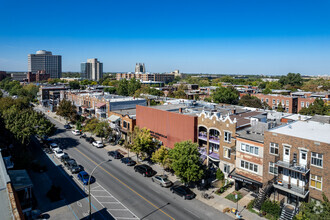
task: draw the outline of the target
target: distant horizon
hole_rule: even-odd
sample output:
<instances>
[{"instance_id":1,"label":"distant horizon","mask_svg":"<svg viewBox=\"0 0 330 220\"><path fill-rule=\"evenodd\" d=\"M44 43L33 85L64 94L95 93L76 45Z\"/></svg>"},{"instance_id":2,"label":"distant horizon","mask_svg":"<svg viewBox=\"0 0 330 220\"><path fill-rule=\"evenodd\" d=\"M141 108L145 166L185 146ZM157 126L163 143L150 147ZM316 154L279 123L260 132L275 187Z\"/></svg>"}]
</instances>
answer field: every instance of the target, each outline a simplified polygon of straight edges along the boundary
<instances>
[{"instance_id":1,"label":"distant horizon","mask_svg":"<svg viewBox=\"0 0 330 220\"><path fill-rule=\"evenodd\" d=\"M133 72L135 63L140 62L145 63L147 72L170 72L178 68L181 72L238 75L285 75L290 72L306 75L330 75L330 69L330 6L330 1L318 0L311 2L307 0L267 0L208 1L204 2L189 0L158 2L148 0L134 1L99 1L94 4L83 0L79 2L59 0L55 3L40 0L28 1L3 1L1 14L2 30L0 37L0 70L6 71L16 69L27 71L28 67L27 54L33 54L39 50L46 50L62 57L62 69L76 72L80 72L80 64L95 56L103 65L104 72Z\"/></svg>"}]
</instances>

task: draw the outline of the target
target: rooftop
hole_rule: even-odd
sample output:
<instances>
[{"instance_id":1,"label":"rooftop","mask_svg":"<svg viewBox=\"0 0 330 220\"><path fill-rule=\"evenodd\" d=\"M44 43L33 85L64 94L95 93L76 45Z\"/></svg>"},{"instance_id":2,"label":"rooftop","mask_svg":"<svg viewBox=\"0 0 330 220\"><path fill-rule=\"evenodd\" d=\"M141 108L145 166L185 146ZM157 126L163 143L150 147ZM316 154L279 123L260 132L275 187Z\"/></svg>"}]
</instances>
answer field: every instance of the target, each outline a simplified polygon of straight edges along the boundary
<instances>
[{"instance_id":1,"label":"rooftop","mask_svg":"<svg viewBox=\"0 0 330 220\"><path fill-rule=\"evenodd\" d=\"M0 202L0 219L4 219L6 220L13 219L12 209L10 201L9 196L7 189L7 183L11 182L10 181L9 175L7 173L5 165L2 158L1 153L0 154Z\"/></svg>"},{"instance_id":2,"label":"rooftop","mask_svg":"<svg viewBox=\"0 0 330 220\"><path fill-rule=\"evenodd\" d=\"M31 180L26 170L9 170L8 173L12 181L13 186L16 191L29 187L32 187L33 185Z\"/></svg>"},{"instance_id":3,"label":"rooftop","mask_svg":"<svg viewBox=\"0 0 330 220\"><path fill-rule=\"evenodd\" d=\"M112 111L115 113L123 115L128 115L130 117L135 119L136 117L136 108L133 109L119 110Z\"/></svg>"},{"instance_id":4,"label":"rooftop","mask_svg":"<svg viewBox=\"0 0 330 220\"><path fill-rule=\"evenodd\" d=\"M285 135L297 137L304 139L317 141L330 144L330 138L329 134L330 128L330 124L320 123L321 122L307 121L296 121L291 123L282 126L271 129L270 131L274 133L284 134Z\"/></svg>"}]
</instances>

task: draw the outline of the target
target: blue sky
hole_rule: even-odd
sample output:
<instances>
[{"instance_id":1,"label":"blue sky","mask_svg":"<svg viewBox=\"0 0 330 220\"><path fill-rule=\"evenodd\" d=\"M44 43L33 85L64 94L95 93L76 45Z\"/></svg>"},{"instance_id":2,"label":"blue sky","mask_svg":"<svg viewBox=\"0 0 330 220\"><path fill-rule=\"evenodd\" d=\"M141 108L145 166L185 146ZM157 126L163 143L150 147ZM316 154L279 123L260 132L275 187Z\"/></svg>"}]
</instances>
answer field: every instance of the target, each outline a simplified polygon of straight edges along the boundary
<instances>
[{"instance_id":1,"label":"blue sky","mask_svg":"<svg viewBox=\"0 0 330 220\"><path fill-rule=\"evenodd\" d=\"M27 55L41 49L49 50L56 54L62 55L63 71L79 71L80 63L95 57L104 63L104 71L134 71L135 62L144 62L148 72L164 72L178 69L182 72L194 73L245 74L285 74L289 72L299 72L303 74L330 74L330 0L237 0L189 1L183 0L151 1L123 0L119 1L105 0L84 1L68 0L45 1L33 0L28 1L0 0L0 70L10 70L27 71Z\"/></svg>"}]
</instances>

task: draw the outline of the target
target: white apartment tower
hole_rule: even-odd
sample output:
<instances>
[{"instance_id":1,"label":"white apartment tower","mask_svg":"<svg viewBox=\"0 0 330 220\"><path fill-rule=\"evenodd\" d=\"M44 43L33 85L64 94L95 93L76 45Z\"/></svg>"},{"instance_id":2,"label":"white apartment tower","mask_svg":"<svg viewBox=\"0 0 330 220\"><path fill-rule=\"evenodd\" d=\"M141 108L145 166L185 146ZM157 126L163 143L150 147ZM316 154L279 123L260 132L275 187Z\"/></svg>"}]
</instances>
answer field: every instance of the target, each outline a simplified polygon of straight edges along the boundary
<instances>
[{"instance_id":1,"label":"white apartment tower","mask_svg":"<svg viewBox=\"0 0 330 220\"><path fill-rule=\"evenodd\" d=\"M35 74L39 71L45 71L46 74L50 74L50 78L60 78L62 73L62 67L61 56L59 55L52 55L52 52L43 50L40 50L35 53L37 54L28 54L28 72L33 72L31 73Z\"/></svg>"},{"instance_id":2,"label":"white apartment tower","mask_svg":"<svg viewBox=\"0 0 330 220\"><path fill-rule=\"evenodd\" d=\"M81 78L83 79L87 79L95 81L99 81L103 76L103 63L99 62L96 57L92 59L87 59L87 62L81 64Z\"/></svg>"}]
</instances>

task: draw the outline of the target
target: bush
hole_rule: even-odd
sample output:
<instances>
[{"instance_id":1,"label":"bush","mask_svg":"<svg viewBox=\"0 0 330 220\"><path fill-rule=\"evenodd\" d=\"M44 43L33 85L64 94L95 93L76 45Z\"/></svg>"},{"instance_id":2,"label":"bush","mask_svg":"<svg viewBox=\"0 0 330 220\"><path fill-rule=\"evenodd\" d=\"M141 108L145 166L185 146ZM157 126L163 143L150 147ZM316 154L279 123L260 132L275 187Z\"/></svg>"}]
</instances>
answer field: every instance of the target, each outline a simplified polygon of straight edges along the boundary
<instances>
[{"instance_id":1,"label":"bush","mask_svg":"<svg viewBox=\"0 0 330 220\"><path fill-rule=\"evenodd\" d=\"M271 215L275 218L279 218L281 209L279 203L275 201L266 200L262 205L261 207L261 211L266 212L266 213Z\"/></svg>"},{"instance_id":2,"label":"bush","mask_svg":"<svg viewBox=\"0 0 330 220\"><path fill-rule=\"evenodd\" d=\"M216 177L219 181L223 181L224 179L224 174L219 168L216 172Z\"/></svg>"}]
</instances>

